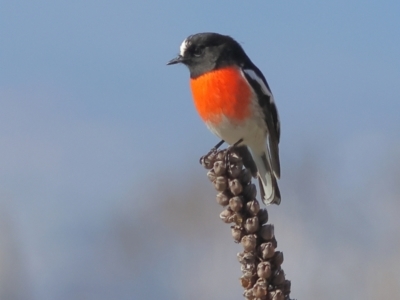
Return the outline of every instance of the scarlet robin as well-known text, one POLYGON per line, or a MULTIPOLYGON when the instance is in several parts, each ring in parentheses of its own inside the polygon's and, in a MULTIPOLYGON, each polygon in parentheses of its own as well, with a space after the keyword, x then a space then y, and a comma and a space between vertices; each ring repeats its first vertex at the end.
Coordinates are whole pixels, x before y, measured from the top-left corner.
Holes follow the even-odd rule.
POLYGON ((198 33, 188 37, 181 43, 179 55, 167 63, 168 65, 182 63, 188 67, 190 72, 190 84, 195 106, 200 116, 210 130, 221 139, 231 145, 236 145, 245 150, 249 149, 259 176, 262 199, 265 204, 280 204, 281 198, 277 182, 280 177, 279 142, 280 136, 280 121, 272 92, 265 78, 261 72, 252 62, 239 43, 229 36, 213 33, 198 33))

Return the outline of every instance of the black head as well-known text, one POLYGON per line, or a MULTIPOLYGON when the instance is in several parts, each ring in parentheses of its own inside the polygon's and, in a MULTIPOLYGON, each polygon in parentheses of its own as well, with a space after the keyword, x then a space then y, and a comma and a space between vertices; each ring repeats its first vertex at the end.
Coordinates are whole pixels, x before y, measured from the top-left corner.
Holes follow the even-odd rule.
POLYGON ((192 78, 195 78, 209 71, 233 65, 237 65, 241 66, 245 64, 251 63, 241 46, 232 38, 228 36, 215 33, 200 33, 190 36, 184 40, 180 47, 180 54, 174 59, 167 63, 169 65, 178 63, 182 63, 188 66, 192 78))

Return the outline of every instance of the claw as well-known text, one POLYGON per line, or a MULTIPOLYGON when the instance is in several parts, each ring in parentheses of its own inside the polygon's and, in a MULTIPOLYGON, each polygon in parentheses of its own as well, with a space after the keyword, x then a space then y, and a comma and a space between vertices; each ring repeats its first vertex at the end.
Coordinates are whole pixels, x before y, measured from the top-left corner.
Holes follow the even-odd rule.
POLYGON ((200 164, 207 169, 211 169, 213 165, 214 160, 218 152, 218 148, 224 143, 224 140, 221 140, 218 144, 213 147, 208 153, 200 158, 200 164))
POLYGON ((222 140, 212 148, 211 149, 205 156, 206 157, 207 157, 212 154, 216 153, 218 149, 218 148, 226 141, 222 140))

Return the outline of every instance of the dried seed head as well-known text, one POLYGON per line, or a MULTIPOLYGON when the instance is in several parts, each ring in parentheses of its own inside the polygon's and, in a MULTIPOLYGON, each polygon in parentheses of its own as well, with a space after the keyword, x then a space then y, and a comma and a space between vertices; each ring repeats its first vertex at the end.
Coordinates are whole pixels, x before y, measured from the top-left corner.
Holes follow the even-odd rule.
POLYGON ((227 178, 223 176, 218 176, 213 182, 214 186, 217 191, 221 192, 225 190, 226 190, 228 183, 227 178))
POLYGON ((240 242, 243 246, 244 251, 238 254, 238 259, 241 264, 241 270, 243 274, 240 280, 245 290, 243 295, 250 300, 289 300, 290 288, 290 281, 285 280, 285 275, 280 266, 283 262, 283 253, 275 250, 278 246, 274 234, 274 226, 268 223, 268 213, 266 209, 260 209, 260 204, 256 199, 257 193, 256 186, 251 183, 252 177, 251 169, 243 168, 243 161, 240 155, 236 153, 232 150, 214 151, 201 158, 200 162, 208 171, 207 176, 218 192, 216 199, 221 206, 229 206, 219 216, 226 223, 236 223, 231 228, 232 236, 235 242, 240 242))
POLYGON ((208 179, 212 182, 216 179, 217 176, 216 175, 213 169, 212 169, 208 171, 207 174, 208 179))
POLYGON ((243 189, 243 195, 245 198, 246 199, 250 201, 256 198, 257 192, 255 184, 247 184, 243 189))
POLYGON ((274 265, 279 266, 283 263, 284 257, 283 258, 283 253, 279 251, 276 251, 272 260, 272 263, 273 261, 274 265))
POLYGON ((242 169, 240 174, 239 176, 239 180, 243 183, 241 184, 245 185, 251 182, 252 177, 251 173, 249 169, 242 169))
POLYGON ((241 240, 244 234, 242 227, 238 226, 233 226, 231 227, 232 235, 232 236, 235 241, 235 242, 239 243, 241 240))
POLYGON ((267 279, 271 276, 271 266, 270 262, 264 262, 266 261, 259 263, 257 267, 257 273, 258 277, 262 278, 267 279))
POLYGON ((285 281, 285 275, 283 270, 281 269, 279 269, 273 274, 272 279, 272 284, 276 286, 283 284, 285 281))
POLYGON ((275 252, 275 248, 270 241, 266 243, 262 243, 259 247, 259 252, 261 257, 265 260, 269 259, 273 257, 275 252))
POLYGON ((261 226, 261 230, 260 228, 259 234, 264 240, 269 241, 274 237, 274 225, 272 224, 265 224, 261 226))
POLYGON ((268 299, 275 300, 283 300, 285 299, 284 294, 281 290, 274 290, 276 291, 271 291, 269 296, 271 297, 268 299))
POLYGON ((261 298, 266 296, 267 294, 267 285, 266 281, 262 278, 259 278, 255 284, 254 283, 253 290, 253 295, 257 298, 261 298))
POLYGON ((237 164, 231 164, 228 169, 228 175, 232 178, 238 178, 240 176, 242 168, 243 167, 237 164))
POLYGON ((227 208, 229 209, 226 209, 220 213, 220 218, 223 222, 228 223, 232 223, 233 221, 233 217, 234 213, 231 209, 227 208))
POLYGON ((238 259, 241 264, 254 264, 255 262, 255 258, 256 258, 254 253, 252 252, 242 252, 237 254, 238 259))
POLYGON ((267 209, 264 208, 259 211, 257 216, 258 216, 260 224, 262 224, 262 225, 268 222, 268 213, 267 209))
POLYGON ((245 222, 244 227, 247 233, 254 233, 258 230, 259 226, 259 222, 257 217, 251 217, 253 218, 248 218, 245 222))
POLYGON ((238 196, 234 197, 232 197, 229 201, 229 206, 232 210, 233 211, 238 212, 242 209, 243 205, 243 201, 242 197, 238 196))
POLYGON ((243 192, 243 187, 239 180, 237 179, 232 179, 234 180, 229 180, 229 188, 233 195, 237 196, 238 195, 243 192))
POLYGON ((248 252, 252 251, 256 248, 256 244, 257 236, 253 234, 249 234, 251 235, 247 235, 242 238, 241 242, 243 246, 245 251, 248 252))
POLYGON ((246 209, 249 213, 250 215, 255 216, 257 215, 260 210, 260 205, 258 201, 257 200, 253 200, 246 203, 246 209))
POLYGON ((222 206, 227 206, 229 203, 229 197, 226 191, 218 193, 216 197, 217 203, 221 205, 222 206))
POLYGON ((226 171, 226 165, 224 161, 216 161, 215 163, 214 161, 213 169, 216 175, 219 176, 224 175, 226 171))
POLYGON ((207 169, 211 169, 212 168, 216 157, 215 153, 211 153, 208 155, 202 156, 200 159, 200 163, 203 167, 207 169))

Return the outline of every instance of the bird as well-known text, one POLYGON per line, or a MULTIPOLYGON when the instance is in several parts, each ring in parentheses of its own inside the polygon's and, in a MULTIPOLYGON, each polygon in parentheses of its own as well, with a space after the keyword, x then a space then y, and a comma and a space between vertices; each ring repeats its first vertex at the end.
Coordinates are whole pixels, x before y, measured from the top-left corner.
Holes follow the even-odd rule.
POLYGON ((272 92, 263 74, 250 59, 239 43, 230 36, 212 32, 204 32, 188 36, 180 45, 178 56, 168 62, 167 65, 182 64, 188 67, 190 74, 190 86, 195 106, 201 118, 209 129, 213 133, 222 140, 218 145, 224 142, 239 149, 242 154, 251 153, 251 160, 247 163, 252 170, 253 175, 258 176, 262 201, 265 205, 274 204, 280 205, 281 196, 277 181, 280 177, 279 141, 280 137, 280 120, 272 92))

